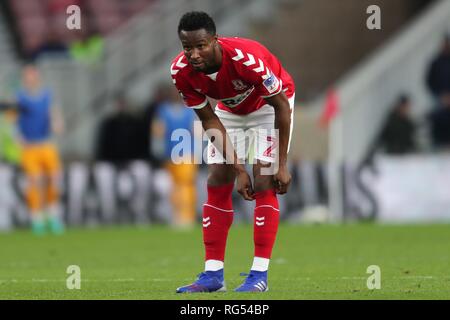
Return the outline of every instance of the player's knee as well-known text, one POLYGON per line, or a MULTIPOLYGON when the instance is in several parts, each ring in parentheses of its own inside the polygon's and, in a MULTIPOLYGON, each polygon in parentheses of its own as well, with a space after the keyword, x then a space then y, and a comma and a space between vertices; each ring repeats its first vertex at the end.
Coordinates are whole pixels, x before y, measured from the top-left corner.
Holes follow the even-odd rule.
POLYGON ((228 166, 224 165, 211 165, 209 169, 208 177, 207 181, 208 185, 217 186, 227 184, 234 182, 235 176, 234 172, 228 166))
POLYGON ((254 180, 254 190, 255 192, 259 192, 267 190, 272 189, 274 188, 273 183, 273 175, 269 175, 271 176, 256 176, 254 180))
POLYGON ((60 175, 58 174, 53 173, 48 176, 48 183, 51 185, 56 187, 57 188, 59 184, 60 180, 60 175))
POLYGON ((33 174, 31 175, 27 175, 26 180, 27 185, 30 187, 39 187, 43 182, 43 176, 39 174, 33 174))

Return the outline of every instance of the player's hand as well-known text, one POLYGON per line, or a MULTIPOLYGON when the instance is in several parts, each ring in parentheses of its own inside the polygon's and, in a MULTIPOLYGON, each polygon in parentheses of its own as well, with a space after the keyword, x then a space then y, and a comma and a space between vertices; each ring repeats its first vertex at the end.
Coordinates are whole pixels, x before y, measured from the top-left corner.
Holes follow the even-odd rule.
POLYGON ((291 175, 286 165, 281 165, 283 166, 280 166, 278 171, 274 176, 274 181, 275 189, 277 194, 284 194, 287 192, 289 185, 291 181, 291 175))
POLYGON ((252 201, 254 200, 254 193, 252 185, 250 176, 249 175, 246 171, 240 171, 237 175, 237 190, 238 192, 245 200, 252 201))

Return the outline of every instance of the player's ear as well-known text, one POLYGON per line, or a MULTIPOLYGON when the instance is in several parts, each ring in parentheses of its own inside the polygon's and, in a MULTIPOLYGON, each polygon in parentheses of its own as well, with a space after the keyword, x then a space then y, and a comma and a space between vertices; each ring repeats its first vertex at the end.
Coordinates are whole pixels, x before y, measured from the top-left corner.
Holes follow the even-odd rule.
POLYGON ((216 35, 218 34, 214 35, 213 40, 214 38, 213 42, 214 40, 214 47, 217 48, 218 44, 218 35, 216 35))

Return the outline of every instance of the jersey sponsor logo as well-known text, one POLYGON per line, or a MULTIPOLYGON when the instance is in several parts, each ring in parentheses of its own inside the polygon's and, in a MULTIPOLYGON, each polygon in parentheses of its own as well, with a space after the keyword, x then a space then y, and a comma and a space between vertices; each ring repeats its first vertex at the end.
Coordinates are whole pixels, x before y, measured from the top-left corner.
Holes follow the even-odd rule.
POLYGON ((221 102, 226 106, 230 108, 233 108, 240 104, 243 101, 251 94, 254 89, 254 86, 248 89, 248 90, 241 94, 239 94, 234 97, 224 99, 220 99, 221 102))
POLYGON ((234 89, 238 91, 246 89, 248 87, 242 80, 236 79, 231 81, 233 85, 234 89))
POLYGON ((269 93, 273 93, 276 92, 279 86, 279 81, 277 77, 272 73, 270 73, 270 76, 266 79, 263 82, 264 87, 266 88, 269 93))

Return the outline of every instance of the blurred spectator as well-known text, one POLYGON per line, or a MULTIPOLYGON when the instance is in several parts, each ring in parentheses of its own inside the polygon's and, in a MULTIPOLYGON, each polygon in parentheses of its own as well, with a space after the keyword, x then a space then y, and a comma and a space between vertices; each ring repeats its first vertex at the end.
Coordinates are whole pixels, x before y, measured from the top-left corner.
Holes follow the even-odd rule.
POLYGON ((431 138, 434 147, 438 149, 446 149, 450 148, 450 94, 446 94, 441 98, 442 107, 434 110, 429 114, 431 138))
POLYGON ((411 116, 411 107, 409 98, 405 95, 401 95, 393 107, 384 124, 376 142, 374 148, 376 149, 380 148, 388 154, 394 154, 398 155, 410 153, 417 151, 417 147, 415 139, 416 130, 416 126, 411 116))
POLYGON ((84 31, 80 30, 77 35, 77 39, 70 44, 70 54, 73 59, 90 66, 95 66, 100 62, 103 57, 104 51, 104 40, 102 36, 94 31, 88 33, 84 31))
POLYGON ((155 92, 153 98, 143 110, 142 119, 142 127, 143 136, 145 140, 144 143, 147 148, 148 152, 149 161, 153 167, 159 167, 160 163, 163 159, 163 156, 156 151, 158 148, 153 144, 158 144, 158 139, 154 139, 153 134, 153 123, 157 114, 159 106, 168 99, 168 91, 172 88, 165 83, 159 85, 155 92))
POLYGON ((26 199, 31 218, 33 233, 42 234, 46 232, 46 226, 48 222, 51 232, 60 233, 64 231, 60 207, 60 199, 59 180, 61 172, 61 163, 56 145, 52 140, 53 133, 60 134, 64 127, 60 109, 55 106, 52 90, 43 86, 39 70, 34 65, 28 65, 23 68, 22 77, 22 86, 16 93, 15 103, 18 111, 18 129, 22 145, 21 158, 21 164, 26 177, 26 199))
POLYGON ((47 34, 47 38, 45 42, 31 54, 31 60, 35 61, 36 60, 43 56, 60 57, 69 57, 69 53, 68 48, 61 40, 55 32, 52 31, 47 34))
MULTIPOLYGON (((21 150, 16 128, 16 122, 17 114, 15 110, 10 109, 0 113, 0 159, 10 164, 17 165, 20 163, 21 150)), ((0 106, 0 112, 2 109, 0 106)))
POLYGON ((143 138, 141 132, 141 123, 139 117, 131 111, 127 101, 123 95, 119 94, 114 105, 116 109, 113 114, 104 119, 100 126, 97 141, 97 148, 96 152, 98 160, 112 162, 117 165, 121 165, 133 160, 146 158, 147 151, 142 142, 143 138))
POLYGON ((442 44, 442 48, 440 52, 433 60, 428 70, 427 77, 427 84, 429 89, 435 98, 436 104, 441 105, 445 104, 444 100, 449 100, 448 95, 450 95, 450 35, 446 35, 442 44))
POLYGON ((178 227, 188 227, 194 224, 196 216, 196 188, 195 190, 197 171, 197 166, 193 163, 194 147, 194 131, 193 129, 195 114, 193 110, 186 107, 182 102, 176 88, 171 86, 168 99, 161 102, 157 108, 157 114, 153 126, 153 132, 156 140, 162 138, 164 143, 163 155, 166 168, 172 176, 173 186, 171 200, 174 210, 174 225, 178 227), (177 130, 176 135, 172 139, 172 134, 177 130), (176 160, 171 156, 178 157, 176 160), (183 138, 179 137, 183 134, 183 138))
POLYGON ((47 9, 49 13, 54 14, 62 13, 66 13, 67 8, 72 5, 75 5, 80 6, 82 1, 78 0, 47 0, 47 9))

